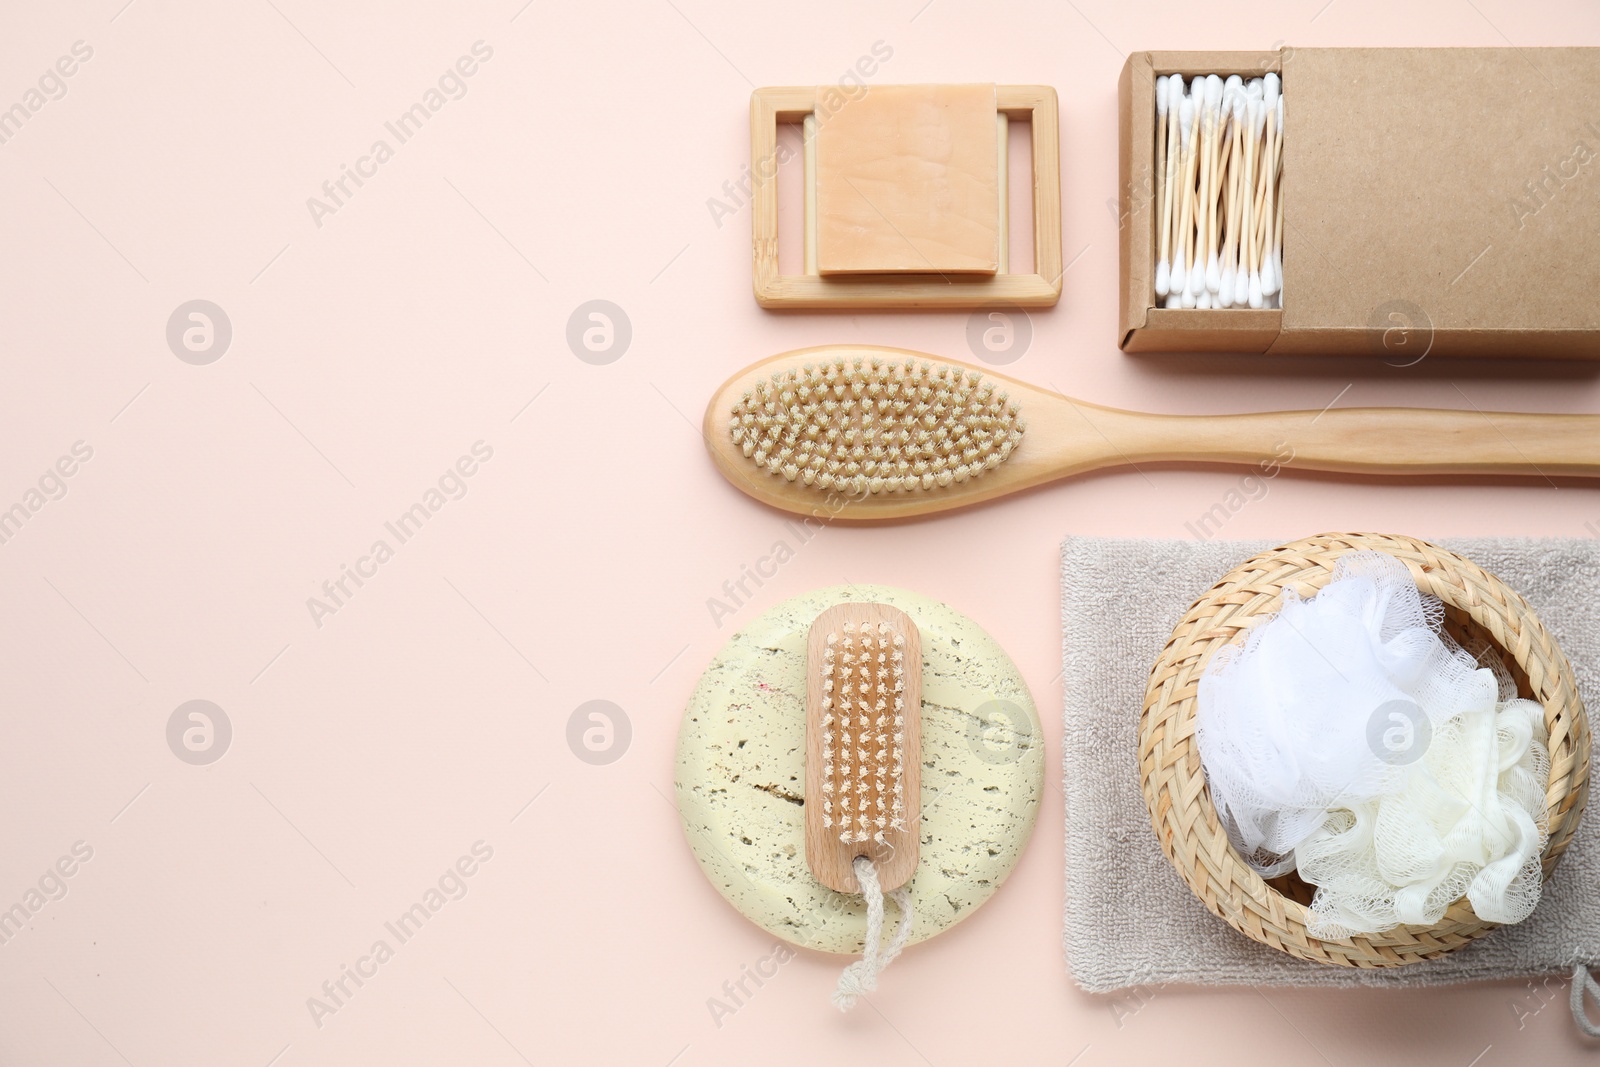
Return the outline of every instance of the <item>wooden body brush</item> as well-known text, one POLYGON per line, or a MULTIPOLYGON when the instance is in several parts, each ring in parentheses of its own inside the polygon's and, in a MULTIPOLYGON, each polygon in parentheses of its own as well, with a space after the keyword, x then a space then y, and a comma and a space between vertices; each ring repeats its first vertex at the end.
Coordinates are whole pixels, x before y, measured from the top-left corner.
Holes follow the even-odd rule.
POLYGON ((939 360, 916 352, 868 345, 833 345, 797 350, 755 363, 726 381, 708 403, 703 426, 707 446, 720 471, 739 489, 765 503, 790 512, 855 523, 899 519, 968 506, 1090 470, 1146 462, 1254 465, 1289 445, 1295 468, 1358 474, 1600 476, 1600 416, 1383 408, 1192 416, 1136 413, 1085 402, 953 360, 939 360))
POLYGON ((918 628, 902 610, 883 604, 842 603, 820 614, 808 634, 805 853, 810 870, 825 886, 845 894, 863 892, 854 868, 857 858, 865 856, 874 864, 882 891, 897 889, 910 878, 918 859, 917 823, 920 815, 920 757, 921 651, 918 628))
POLYGON ((821 883, 838 892, 863 895, 868 916, 863 958, 844 969, 832 1001, 842 1010, 852 1008, 860 994, 875 989, 878 974, 905 948, 914 922, 910 893, 904 888, 917 864, 920 814, 922 644, 916 625, 905 612, 883 603, 840 603, 818 615, 807 638, 805 802, 805 854, 809 868, 821 883), (898 905, 901 917, 890 943, 881 946, 885 893, 898 905))

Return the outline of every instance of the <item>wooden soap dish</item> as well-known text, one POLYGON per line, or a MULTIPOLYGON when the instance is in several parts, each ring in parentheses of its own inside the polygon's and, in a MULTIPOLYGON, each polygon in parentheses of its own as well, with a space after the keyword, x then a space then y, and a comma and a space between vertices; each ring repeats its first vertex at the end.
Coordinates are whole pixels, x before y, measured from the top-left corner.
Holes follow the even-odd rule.
POLYGON ((846 309, 1055 305, 1061 293, 1062 258, 1057 94, 1050 86, 862 86, 818 124, 816 87, 760 88, 751 95, 751 113, 754 295, 762 307, 846 309), (804 274, 782 275, 778 255, 778 123, 801 123, 805 128, 804 274), (1029 121, 1031 129, 1034 273, 1010 273, 1007 268, 1006 122, 1029 121), (939 147, 938 160, 875 144, 842 167, 817 158, 818 139, 830 137, 837 150, 862 147, 847 139, 876 122, 895 134, 901 114, 888 108, 905 108, 905 128, 939 147), (993 128, 983 118, 991 92, 995 116, 993 128))

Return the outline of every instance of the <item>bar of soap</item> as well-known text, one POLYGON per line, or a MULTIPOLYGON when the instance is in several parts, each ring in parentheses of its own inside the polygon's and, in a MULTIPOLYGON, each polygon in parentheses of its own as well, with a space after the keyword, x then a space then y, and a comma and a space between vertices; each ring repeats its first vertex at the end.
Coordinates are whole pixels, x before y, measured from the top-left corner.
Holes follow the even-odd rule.
POLYGON ((997 99, 993 84, 870 86, 819 122, 815 139, 817 268, 821 275, 883 272, 996 274, 1000 265, 997 99))
MULTIPOLYGON (((911 940, 922 941, 968 917, 997 890, 1018 861, 1033 828, 1043 789, 1043 732, 1027 686, 1005 652, 973 620, 926 596, 883 586, 838 586, 801 594, 768 610, 734 635, 706 669, 682 718, 677 747, 676 798, 687 842, 709 881, 737 910, 772 934, 799 946, 834 953, 860 953, 866 930, 863 897, 833 892, 813 877, 804 855, 806 636, 812 621, 826 608, 847 601, 888 603, 910 614, 923 638, 920 859, 908 886, 917 916, 911 940)), ((889 904, 888 923, 897 922, 898 909, 889 904)))

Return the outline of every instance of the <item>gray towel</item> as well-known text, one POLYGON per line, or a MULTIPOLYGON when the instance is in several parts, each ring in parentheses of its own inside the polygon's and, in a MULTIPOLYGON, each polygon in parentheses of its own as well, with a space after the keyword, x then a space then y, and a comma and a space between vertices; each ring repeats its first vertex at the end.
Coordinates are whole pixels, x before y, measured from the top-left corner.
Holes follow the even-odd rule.
MULTIPOLYGON (((1359 970, 1302 961, 1254 942, 1208 912, 1161 853, 1143 800, 1136 753, 1138 724, 1149 669, 1181 616, 1218 578, 1272 542, 1162 541, 1068 537, 1062 548, 1065 844, 1066 887, 1064 940, 1068 966, 1076 982, 1091 993, 1164 983, 1330 986, 1420 986, 1563 973, 1600 960, 1600 852, 1591 814, 1584 820, 1530 919, 1498 930, 1441 959, 1393 969, 1359 970)), ((1516 588, 1530 601, 1571 661, 1587 708, 1600 708, 1600 540, 1506 539, 1440 540, 1516 588)))

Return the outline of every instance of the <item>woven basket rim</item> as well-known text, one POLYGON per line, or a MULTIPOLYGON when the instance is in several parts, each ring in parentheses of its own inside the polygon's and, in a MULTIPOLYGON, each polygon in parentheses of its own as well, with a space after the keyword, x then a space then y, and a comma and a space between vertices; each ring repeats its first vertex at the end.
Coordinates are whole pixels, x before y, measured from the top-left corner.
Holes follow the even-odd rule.
POLYGON ((1550 735, 1551 773, 1546 790, 1551 833, 1542 858, 1547 880, 1570 841, 1586 800, 1589 762, 1589 725, 1569 662, 1532 607, 1520 594, 1467 558, 1417 538, 1379 533, 1325 533, 1297 540, 1256 554, 1232 569, 1189 607, 1152 667, 1140 720, 1139 753, 1143 791, 1154 829, 1168 859, 1207 908, 1256 941, 1304 959, 1349 966, 1382 967, 1410 964, 1455 950, 1496 927, 1477 918, 1465 900, 1457 901, 1433 927, 1400 927, 1385 933, 1334 940, 1313 939, 1306 930, 1308 908, 1274 889, 1237 854, 1221 828, 1194 744, 1194 715, 1198 680, 1212 656, 1279 608, 1284 588, 1321 589, 1340 555, 1372 548, 1402 559, 1421 587, 1471 622, 1526 682, 1527 693, 1543 706, 1550 735))

